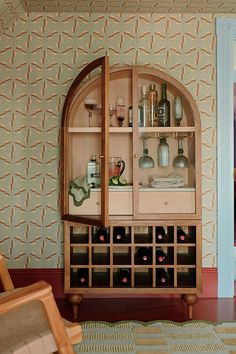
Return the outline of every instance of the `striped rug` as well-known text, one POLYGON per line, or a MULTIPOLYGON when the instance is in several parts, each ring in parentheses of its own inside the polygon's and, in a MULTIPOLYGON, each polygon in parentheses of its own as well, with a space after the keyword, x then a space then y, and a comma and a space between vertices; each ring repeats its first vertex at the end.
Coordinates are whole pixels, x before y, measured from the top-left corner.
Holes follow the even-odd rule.
POLYGON ((118 322, 114 324, 103 322, 88 322, 82 323, 83 334, 83 338, 82 342, 74 347, 76 353, 81 354, 85 353, 102 354, 110 353, 114 354, 118 353, 135 354, 180 354, 187 353, 196 354, 194 353, 202 354, 206 353, 211 354, 236 354, 236 322, 228 322, 217 324, 207 322, 195 321, 179 323, 169 321, 147 322, 149 323, 129 321, 131 322, 118 322))

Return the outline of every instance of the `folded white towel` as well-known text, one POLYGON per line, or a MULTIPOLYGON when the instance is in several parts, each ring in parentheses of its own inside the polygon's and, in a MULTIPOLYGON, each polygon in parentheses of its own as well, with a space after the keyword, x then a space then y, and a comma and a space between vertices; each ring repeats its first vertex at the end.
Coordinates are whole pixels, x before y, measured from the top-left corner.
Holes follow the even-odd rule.
POLYGON ((175 174, 170 174, 169 176, 165 177, 151 176, 149 179, 149 183, 151 187, 156 188, 166 188, 183 187, 184 185, 184 179, 182 176, 175 174))

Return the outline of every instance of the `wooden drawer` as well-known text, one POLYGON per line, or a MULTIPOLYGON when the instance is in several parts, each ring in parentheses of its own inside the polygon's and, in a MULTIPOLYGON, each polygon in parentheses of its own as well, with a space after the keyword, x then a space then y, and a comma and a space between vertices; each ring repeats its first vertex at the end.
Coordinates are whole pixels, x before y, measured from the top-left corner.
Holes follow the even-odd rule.
POLYGON ((152 213, 195 213, 195 191, 173 191, 175 192, 167 191, 169 192, 163 191, 155 191, 140 191, 139 196, 139 212, 147 214, 152 213))
MULTIPOLYGON (((109 215, 132 215, 132 191, 109 191, 109 215)), ((73 198, 69 195, 69 213, 72 215, 101 215, 101 203, 100 192, 93 191, 95 192, 91 192, 89 199, 84 200, 83 204, 79 207, 74 206, 73 198)))

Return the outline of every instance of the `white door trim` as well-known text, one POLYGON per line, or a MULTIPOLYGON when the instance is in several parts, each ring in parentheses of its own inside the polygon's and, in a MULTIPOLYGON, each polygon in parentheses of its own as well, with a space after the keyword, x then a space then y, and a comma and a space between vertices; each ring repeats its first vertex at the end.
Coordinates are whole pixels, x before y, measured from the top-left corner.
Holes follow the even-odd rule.
POLYGON ((236 19, 222 18, 216 18, 217 49, 217 136, 218 140, 217 144, 218 174, 217 188, 218 200, 218 230, 217 234, 218 246, 218 297, 234 297, 234 176, 234 156, 233 104, 233 40, 236 40, 236 19))

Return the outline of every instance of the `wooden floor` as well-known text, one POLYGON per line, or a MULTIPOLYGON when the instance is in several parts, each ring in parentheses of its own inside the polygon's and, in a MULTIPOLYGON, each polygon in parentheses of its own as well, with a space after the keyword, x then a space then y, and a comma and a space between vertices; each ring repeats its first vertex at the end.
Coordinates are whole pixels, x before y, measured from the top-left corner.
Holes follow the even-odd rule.
MULTIPOLYGON (((100 321, 113 322, 127 320, 149 321, 158 320, 170 320, 178 322, 183 322, 188 320, 187 315, 187 308, 180 298, 166 298, 118 299, 88 299, 84 298, 79 306, 79 313, 78 322, 89 321, 100 321)), ((193 315, 193 319, 198 320, 204 320, 214 322, 236 320, 236 297, 229 299, 199 299, 198 303, 194 306, 193 315)), ((67 319, 72 320, 72 306, 65 300, 57 300, 61 314, 67 319)))

